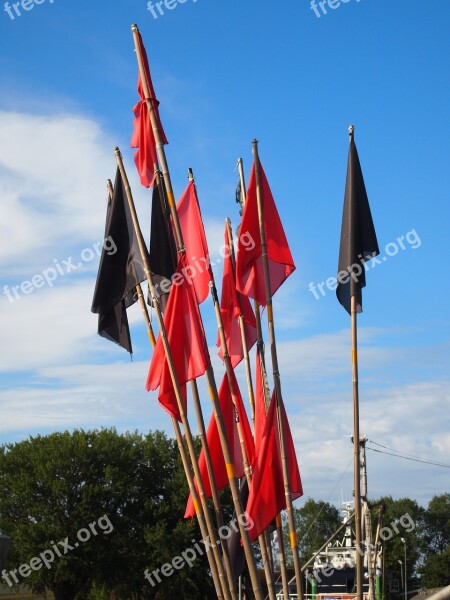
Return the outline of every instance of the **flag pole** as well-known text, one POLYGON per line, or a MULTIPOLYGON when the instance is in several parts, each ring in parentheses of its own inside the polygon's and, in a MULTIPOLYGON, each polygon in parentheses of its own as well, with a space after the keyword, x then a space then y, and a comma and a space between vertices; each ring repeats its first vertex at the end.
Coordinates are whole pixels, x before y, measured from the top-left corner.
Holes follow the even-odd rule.
MULTIPOLYGON (((211 278, 210 287, 215 313, 223 358, 229 387, 236 414, 238 416, 236 396, 236 391, 232 375, 233 369, 230 356, 228 352, 227 344, 224 331, 222 315, 220 309, 220 305, 214 275, 211 269, 210 274, 211 278)), ((270 600, 275 600, 275 590, 273 578, 273 574, 271 570, 266 543, 264 536, 260 535, 258 539, 260 546, 261 553, 270 600)), ((248 454, 240 419, 236 416, 238 435, 242 454, 245 476, 250 489, 252 478, 251 466, 248 460, 248 454)), ((195 196, 200 211, 195 183, 192 169, 189 169, 189 180, 193 182, 195 196)))
MULTIPOLYGON (((231 452, 218 397, 217 387, 212 366, 210 365, 206 371, 210 396, 212 401, 220 439, 228 474, 234 507, 237 515, 244 514, 231 452)), ((154 135, 156 146, 156 150, 163 177, 172 218, 177 245, 180 252, 184 250, 183 238, 176 208, 171 180, 169 172, 163 143, 151 100, 147 100, 147 105, 154 135)), ((256 561, 251 544, 248 529, 238 520, 253 590, 256 600, 263 600, 262 590, 257 571, 256 561)), ((135 46, 139 68, 146 98, 150 97, 143 62, 138 43, 139 29, 134 23, 131 27, 135 46)))
MULTIPOLYGON (((146 325, 148 337, 152 346, 156 345, 156 339, 153 331, 148 313, 146 304, 141 285, 138 283, 135 288, 141 310, 143 314, 146 325)), ((110 200, 112 200, 113 194, 113 186, 112 182, 109 178, 107 181, 107 188, 110 200)), ((133 267, 134 269, 134 262, 133 267)))
MULTIPOLYGON (((266 414, 270 404, 270 391, 268 385, 265 357, 265 350, 262 329, 260 307, 259 302, 255 299, 254 305, 256 321, 257 335, 257 353, 259 360, 259 367, 261 370, 261 379, 263 386, 266 414)), ((288 579, 286 558, 283 535, 281 515, 277 515, 276 520, 276 525, 278 549, 281 577, 284 597, 289 599, 289 586, 288 579)), ((246 186, 242 158, 238 158, 238 168, 241 186, 242 198, 242 209, 244 208, 246 195, 246 186)))
POLYGON ((292 551, 298 600, 303 600, 303 585, 298 550, 298 541, 296 532, 290 483, 286 451, 286 440, 285 427, 282 409, 283 403, 276 342, 269 268, 267 250, 267 243, 264 222, 264 210, 260 177, 260 166, 258 152, 258 143, 255 139, 252 144, 255 163, 255 172, 259 223, 261 242, 266 298, 269 333, 275 391, 281 454, 284 485, 291 546, 292 551))
MULTIPOLYGON (((353 424, 354 428, 353 435, 354 457, 354 495, 356 554, 357 594, 357 600, 363 600, 363 587, 361 545, 361 496, 360 473, 360 430, 359 407, 359 389, 358 366, 357 337, 357 299, 354 293, 351 298, 351 330, 352 352, 352 376, 353 398, 353 424)), ((354 140, 354 125, 349 126, 349 133, 350 141, 354 140)))
POLYGON ((119 148, 115 147, 116 160, 121 174, 125 189, 144 267, 153 303, 156 313, 162 341, 183 426, 190 457, 197 483, 199 494, 197 492, 184 449, 183 440, 178 421, 173 419, 177 440, 185 471, 200 527, 203 539, 213 539, 213 554, 207 553, 217 594, 219 599, 229 600, 230 594, 224 578, 225 578, 217 545, 208 505, 205 496, 190 428, 185 412, 179 384, 165 327, 155 289, 145 245, 139 225, 131 190, 126 173, 119 148))
MULTIPOLYGON (((250 363, 248 346, 245 328, 245 320, 243 315, 239 297, 238 298, 240 314, 238 318, 239 327, 240 329, 246 375, 248 393, 253 427, 253 432, 255 427, 255 401, 253 384, 250 363)), ((229 249, 230 249, 230 257, 233 270, 235 275, 236 264, 231 223, 230 219, 226 217, 226 226, 229 249)))

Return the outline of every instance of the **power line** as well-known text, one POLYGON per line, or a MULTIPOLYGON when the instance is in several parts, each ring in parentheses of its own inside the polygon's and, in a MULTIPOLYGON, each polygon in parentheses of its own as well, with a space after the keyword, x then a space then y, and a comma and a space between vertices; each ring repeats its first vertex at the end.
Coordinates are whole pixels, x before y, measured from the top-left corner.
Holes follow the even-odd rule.
MULTIPOLYGON (((368 450, 375 452, 392 456, 415 462, 446 468, 450 469, 450 465, 447 464, 430 461, 416 457, 408 456, 400 454, 393 452, 388 452, 383 450, 379 450, 374 448, 367 447, 368 450)), ((375 442, 370 441, 370 442, 388 450, 390 449, 375 442)))

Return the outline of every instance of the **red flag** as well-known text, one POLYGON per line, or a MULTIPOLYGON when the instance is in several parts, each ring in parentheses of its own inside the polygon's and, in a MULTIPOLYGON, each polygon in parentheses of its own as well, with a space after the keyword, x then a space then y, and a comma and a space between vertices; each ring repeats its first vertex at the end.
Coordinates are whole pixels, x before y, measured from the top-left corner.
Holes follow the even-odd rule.
MULTIPOLYGON (((286 500, 285 496, 277 418, 275 392, 272 397, 262 438, 260 450, 258 455, 246 510, 249 516, 254 521, 254 526, 249 532, 252 542, 264 531, 281 511, 286 508, 286 500)), ((301 480, 292 437, 286 413, 282 404, 282 412, 286 437, 286 450, 291 491, 293 501, 303 495, 301 480)))
POLYGON ((202 303, 208 295, 209 291, 209 283, 213 278, 210 263, 209 252, 197 197, 194 182, 190 181, 177 206, 180 224, 186 249, 186 255, 188 263, 188 270, 186 277, 192 279, 197 296, 198 304, 202 303))
MULTIPOLYGON (((242 293, 258 301, 262 306, 266 306, 266 298, 261 245, 258 214, 255 164, 253 164, 249 183, 244 211, 239 233, 236 272, 237 289, 242 293)), ((264 210, 264 224, 266 236, 271 292, 272 296, 295 269, 293 260, 284 231, 264 170, 260 162, 260 174, 262 199, 264 210)))
POLYGON ((139 31, 137 44, 141 54, 149 93, 149 97, 146 98, 140 72, 138 76, 138 92, 141 100, 132 108, 135 116, 133 133, 130 146, 138 149, 134 156, 135 161, 142 185, 146 187, 152 187, 154 178, 155 163, 158 164, 154 135, 146 102, 147 99, 151 102, 155 115, 158 128, 164 145, 168 143, 165 133, 163 129, 158 110, 159 102, 156 98, 150 74, 148 59, 139 31))
MULTIPOLYGON (((244 318, 244 326, 248 348, 250 350, 256 342, 257 338, 256 321, 255 316, 248 297, 237 292, 234 269, 231 256, 231 250, 228 241, 227 227, 225 230, 225 254, 222 289, 220 307, 228 352, 230 356, 233 369, 242 361, 244 356, 243 351, 241 332, 238 319, 242 315, 244 318)), ((223 356, 219 335, 216 345, 220 348, 218 354, 223 361, 223 356)))
MULTIPOLYGON (((187 382, 203 375, 210 364, 209 356, 197 303, 195 298, 193 286, 184 275, 187 264, 185 256, 180 256, 177 270, 172 279, 172 285, 164 317, 164 323, 178 381, 181 387, 187 382)), ((155 348, 148 375, 146 385, 147 391, 159 389, 158 400, 171 415, 181 420, 174 392, 170 373, 163 346, 161 335, 159 335, 155 348)), ((186 408, 186 392, 182 390, 186 408)))
MULTIPOLYGON (((227 374, 223 379, 219 391, 219 400, 234 463, 236 477, 240 478, 245 475, 241 448, 237 426, 237 418, 241 424, 249 464, 253 465, 255 461, 255 452, 252 434, 237 382, 233 371, 232 378, 237 411, 233 404, 227 374)), ((211 456, 217 489, 220 490, 227 486, 229 482, 216 422, 214 415, 212 415, 207 432, 207 441, 211 456)), ((204 486, 206 496, 211 498, 212 494, 204 453, 202 450, 199 459, 199 466, 204 486)), ((189 497, 184 518, 190 518, 196 515, 191 495, 189 497)))

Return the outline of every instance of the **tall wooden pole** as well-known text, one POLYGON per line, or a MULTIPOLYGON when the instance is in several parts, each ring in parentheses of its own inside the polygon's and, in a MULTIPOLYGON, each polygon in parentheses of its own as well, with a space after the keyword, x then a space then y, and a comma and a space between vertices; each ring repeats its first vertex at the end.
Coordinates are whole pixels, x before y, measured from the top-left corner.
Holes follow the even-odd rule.
MULTIPOLYGON (((270 404, 270 391, 268 385, 265 358, 265 352, 262 328, 260 307, 256 299, 254 303, 257 333, 257 351, 259 366, 261 370, 261 379, 263 386, 266 414, 270 404)), ((286 555, 284 545, 281 514, 276 516, 276 525, 278 549, 279 560, 283 591, 285 598, 289 598, 289 587, 287 569, 286 555)), ((242 202, 242 207, 244 209, 246 193, 246 186, 242 158, 238 158, 238 168, 241 186, 242 202)), ((270 544, 270 535, 268 535, 269 539, 270 544)))
MULTIPOLYGON (((242 516, 244 513, 229 442, 218 397, 217 387, 212 366, 210 365, 206 372, 210 396, 213 404, 213 408, 225 461, 235 510, 237 515, 242 516)), ((172 218, 177 245, 180 252, 184 251, 183 238, 176 208, 173 190, 163 143, 156 119, 152 102, 147 100, 147 105, 154 135, 158 160, 162 171, 170 210, 172 218)), ((254 594, 256 600, 263 600, 262 590, 257 571, 256 561, 251 544, 249 533, 244 523, 241 523, 242 519, 238 519, 239 527, 254 594)), ((149 98, 149 89, 142 58, 138 43, 138 25, 131 25, 136 51, 140 75, 144 88, 145 97, 149 98)))
POLYGON ((354 294, 351 299, 351 329, 352 351, 352 374, 353 396, 353 422, 354 428, 353 435, 354 457, 354 489, 355 529, 357 590, 357 600, 363 600, 362 554, 363 550, 361 546, 361 497, 360 474, 360 449, 359 396, 358 365, 357 342, 357 316, 356 297, 354 294))
POLYGON ((280 444, 284 485, 291 546, 293 558, 297 594, 298 600, 303 600, 303 585, 298 550, 298 543, 295 524, 286 450, 286 436, 282 409, 283 402, 277 352, 272 299, 265 228, 263 199, 262 194, 259 157, 258 152, 258 142, 253 140, 253 151, 254 155, 258 211, 260 233, 265 284, 267 312, 270 344, 277 410, 277 416, 280 439, 280 444))
POLYGON ((203 539, 210 538, 213 543, 212 554, 208 553, 208 557, 215 586, 218 597, 225 600, 230 600, 230 592, 225 577, 211 518, 196 457, 192 435, 185 412, 184 405, 162 315, 155 291, 153 279, 143 238, 141 233, 130 187, 119 148, 115 148, 116 161, 120 171, 125 189, 144 267, 150 291, 158 322, 161 337, 168 365, 181 419, 185 433, 185 437, 199 492, 200 503, 194 482, 184 450, 183 440, 178 421, 173 419, 174 427, 190 490, 194 503, 203 539))

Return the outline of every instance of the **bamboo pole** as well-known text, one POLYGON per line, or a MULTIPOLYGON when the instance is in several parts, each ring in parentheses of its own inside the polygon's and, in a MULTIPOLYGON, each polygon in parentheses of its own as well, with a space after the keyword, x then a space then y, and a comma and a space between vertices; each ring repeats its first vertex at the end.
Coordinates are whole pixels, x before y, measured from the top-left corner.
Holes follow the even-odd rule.
MULTIPOLYGON (((235 512, 239 516, 244 514, 232 457, 218 397, 217 387, 212 366, 210 365, 206 372, 210 396, 213 404, 213 408, 228 474, 235 512)), ((184 251, 184 247, 182 234, 175 203, 172 185, 167 163, 164 146, 155 116, 152 102, 147 101, 147 106, 154 134, 157 154, 163 177, 172 218, 177 245, 180 252, 184 251)), ((261 584, 258 576, 255 558, 251 545, 249 534, 245 526, 238 520, 253 590, 256 600, 263 600, 261 584)), ((138 45, 138 25, 131 25, 140 73, 146 97, 149 96, 143 61, 138 45)))
MULTIPOLYGON (((217 524, 220 530, 225 524, 223 518, 221 503, 214 473, 211 455, 207 441, 205 425, 201 408, 199 395, 196 380, 191 381, 191 388, 194 405, 196 411, 197 423, 199 431, 199 435, 204 455, 212 493, 212 498, 216 516, 217 524)), ((230 588, 230 592, 233 600, 237 600, 237 591, 227 543, 223 543, 222 547, 224 563, 230 588)))
MULTIPOLYGON (((253 427, 253 432, 255 427, 255 401, 249 354, 248 346, 245 329, 245 320, 242 312, 242 308, 238 296, 240 314, 238 320, 240 331, 243 350, 245 368, 248 393, 253 427)), ((231 226, 231 222, 228 217, 226 220, 226 228, 231 262, 234 273, 236 265, 232 231, 231 226)))
MULTIPOLYGON (((212 279, 210 283, 211 295, 213 301, 222 353, 225 366, 228 383, 230 389, 232 400, 236 410, 237 416, 237 399, 233 376, 233 369, 230 356, 228 352, 219 300, 215 283, 214 275, 211 269, 210 274, 212 279)), ((275 591, 274 582, 264 536, 260 535, 258 538, 259 542, 270 600, 275 600, 275 591)), ((249 464, 248 455, 242 428, 242 422, 236 417, 239 440, 243 459, 244 470, 247 482, 250 489, 252 478, 251 465, 249 464)), ((197 195, 192 169, 189 169, 189 179, 194 183, 194 192, 199 206, 197 195)), ((245 340, 245 331, 244 333, 244 342, 245 340)))
POLYGON ((156 297, 152 274, 149 265, 144 241, 140 230, 131 190, 121 156, 120 150, 116 147, 115 151, 116 159, 124 184, 132 218, 136 233, 143 263, 153 303, 155 309, 163 345, 184 430, 191 461, 197 481, 199 491, 200 503, 198 497, 197 492, 184 448, 183 441, 178 421, 173 419, 174 426, 178 444, 190 490, 194 503, 203 539, 211 538, 213 545, 213 554, 207 553, 217 594, 219 599, 229 600, 230 596, 228 588, 226 584, 220 557, 209 512, 209 508, 205 497, 195 452, 192 436, 185 412, 181 393, 163 320, 158 301, 156 297))
POLYGON ((361 535, 361 501, 360 478, 360 452, 359 441, 360 437, 359 422, 359 400, 358 377, 357 340, 357 323, 356 296, 352 296, 351 301, 351 327, 352 349, 352 369, 353 391, 353 408, 354 430, 353 434, 354 456, 354 485, 355 521, 356 555, 357 593, 357 600, 363 600, 363 592, 362 588, 363 582, 362 576, 361 535))
MULTIPOLYGON (((261 380, 263 384, 263 388, 265 400, 265 408, 267 413, 270 403, 270 392, 268 382, 265 359, 265 349, 262 328, 261 315, 259 302, 254 300, 254 309, 256 321, 257 335, 257 353, 259 360, 259 367, 261 370, 261 380)), ((281 577, 284 597, 289 599, 289 590, 286 555, 284 545, 282 523, 281 515, 277 515, 276 520, 276 524, 278 551, 281 577)), ((238 168, 241 185, 241 190, 244 198, 243 203, 245 205, 246 188, 242 158, 238 158, 238 168)))
POLYGON ((295 524, 286 452, 286 437, 282 410, 283 402, 277 352, 274 321, 267 248, 267 243, 264 222, 264 210, 260 178, 260 166, 258 152, 258 142, 253 140, 253 150, 255 162, 255 170, 257 189, 257 197, 259 224, 261 241, 266 297, 268 322, 270 343, 277 410, 277 416, 280 439, 280 445, 288 521, 296 582, 297 596, 299 600, 303 600, 303 585, 298 550, 298 543, 295 524))

